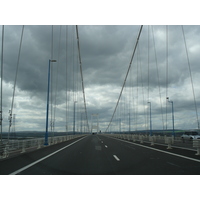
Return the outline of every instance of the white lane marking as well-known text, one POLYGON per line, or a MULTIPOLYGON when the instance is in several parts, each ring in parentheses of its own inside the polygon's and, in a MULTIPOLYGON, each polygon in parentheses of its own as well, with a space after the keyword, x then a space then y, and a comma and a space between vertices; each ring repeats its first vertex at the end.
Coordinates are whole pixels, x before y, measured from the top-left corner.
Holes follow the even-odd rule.
MULTIPOLYGON (((124 142, 132 144, 138 146, 149 149, 160 152, 171 155, 179 157, 190 160, 198 162, 200 162, 200 160, 192 158, 185 156, 184 156, 177 154, 161 150, 153 148, 146 146, 145 146, 138 144, 127 141, 121 140, 122 139, 112 138, 113 139, 114 139, 124 142)), ((106 137, 108 137, 107 135, 106 137)))
POLYGON ((120 161, 120 159, 115 155, 112 156, 118 161, 120 161))
POLYGON ((86 137, 81 138, 78 140, 60 149, 42 158, 24 167, 20 169, 15 171, 8 175, 15 175, 25 170, 38 163, 57 153, 65 149, 66 148, 67 148, 72 145, 78 142, 88 136, 84 136, 86 137))
POLYGON ((100 142, 103 143, 103 141, 100 142))
POLYGON ((166 162, 169 164, 177 167, 181 167, 180 166, 170 162, 166 162))
POLYGON ((109 148, 107 147, 109 146, 105 145, 106 148, 109 148))

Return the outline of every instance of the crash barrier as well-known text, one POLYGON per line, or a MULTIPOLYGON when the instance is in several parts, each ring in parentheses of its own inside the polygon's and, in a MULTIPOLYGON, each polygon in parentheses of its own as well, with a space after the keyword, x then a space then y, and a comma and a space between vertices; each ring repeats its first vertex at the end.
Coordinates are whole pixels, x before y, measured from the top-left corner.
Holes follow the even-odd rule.
MULTIPOLYGON (((10 156, 11 155, 17 154, 24 153, 27 151, 39 149, 45 147, 44 142, 45 142, 44 138, 34 138, 34 139, 16 140, 9 140, 9 142, 5 141, 2 142, 4 143, 0 143, 0 159, 6 158, 10 156)), ((86 135, 81 134, 79 135, 69 135, 63 136, 49 137, 48 140, 48 146, 63 142, 80 137, 84 136, 86 135)))
POLYGON ((172 144, 177 143, 182 143, 182 141, 180 137, 173 138, 175 137, 171 136, 162 135, 156 135, 150 136, 147 134, 134 134, 121 133, 117 134, 105 134, 116 138, 127 140, 130 140, 134 142, 135 142, 139 141, 141 144, 145 142, 150 142, 150 145, 153 146, 156 144, 167 144, 167 149, 172 149, 172 144))
MULTIPOLYGON (((183 147, 183 144, 185 145, 187 144, 185 143, 184 144, 181 138, 182 137, 178 137, 174 138, 173 136, 169 136, 163 135, 164 136, 158 135, 156 135, 150 136, 146 134, 129 134, 124 133, 120 134, 106 134, 107 136, 111 136, 117 138, 126 140, 130 140, 134 142, 140 142, 141 144, 145 142, 150 142, 151 147, 152 146, 156 144, 161 144, 161 145, 165 144, 167 145, 167 149, 172 149, 172 145, 175 144, 176 144, 177 148, 178 146, 183 147)), ((195 148, 197 149, 197 153, 194 155, 200 155, 200 141, 199 139, 195 139, 192 141, 188 141, 187 143, 188 146, 186 147, 191 149, 195 148)))
POLYGON ((194 139, 193 142, 193 147, 197 148, 197 153, 194 155, 200 155, 200 140, 196 139, 194 139))

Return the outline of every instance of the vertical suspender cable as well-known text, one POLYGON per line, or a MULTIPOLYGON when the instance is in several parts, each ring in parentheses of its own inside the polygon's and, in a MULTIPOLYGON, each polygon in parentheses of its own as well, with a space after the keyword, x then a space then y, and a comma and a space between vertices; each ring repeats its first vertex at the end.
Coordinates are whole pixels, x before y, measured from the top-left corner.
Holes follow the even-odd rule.
MULTIPOLYGON (((51 129, 51 133, 52 135, 53 123, 53 93, 52 95, 53 91, 53 69, 52 71, 53 67, 53 63, 52 62, 52 67, 50 68, 51 80, 50 89, 51 87, 51 124, 50 122, 51 129)), ((52 24, 52 28, 51 41, 51 61, 53 58, 53 28, 54 28, 52 24)))
POLYGON ((151 101, 149 99, 149 88, 150 76, 149 78, 150 75, 150 71, 149 66, 150 54, 149 56, 150 52, 150 34, 149 25, 148 28, 148 97, 147 102, 151 101))
MULTIPOLYGON (((150 52, 150 34, 149 25, 148 28, 148 61, 147 59, 148 64, 147 62, 148 68, 148 85, 147 98, 147 102, 151 101, 150 100, 149 97, 149 89, 150 75, 150 71, 149 66, 150 54, 149 56, 150 52)), ((149 115, 147 110, 147 121, 146 119, 147 125, 146 124, 147 130, 150 128, 149 125, 148 120, 149 122, 149 115)))
POLYGON ((81 75, 82 89, 83 93, 84 105, 86 117, 86 121, 88 129, 89 132, 89 128, 88 119, 87 112, 86 101, 84 87, 84 82, 83 78, 82 65, 80 51, 79 36, 78 31, 78 27, 76 24, 76 28, 77 42, 78 49, 79 59, 80 71, 81 75))
POLYGON ((138 104, 139 106, 138 99, 139 94, 138 89, 139 80, 138 73, 138 52, 139 52, 137 48, 137 68, 136 73, 137 71, 136 75, 137 73, 137 82, 136 80, 137 84, 137 89, 136 102, 136 132, 138 127, 137 124, 138 126, 138 106, 139 108, 138 104))
POLYGON ((185 48, 187 57, 188 65, 190 76, 192 88, 193 95, 195 108, 196 114, 197 123, 198 129, 200 128, 199 123, 198 114, 196 100, 194 88, 192 75, 191 70, 190 62, 188 53, 186 41, 184 31, 183 26, 180 27, 182 27, 182 31, 184 40, 185 48))
POLYGON ((157 56, 155 43, 154 34, 153 25, 152 28, 152 32, 153 40, 154 50, 156 65, 157 72, 157 76, 158 80, 157 78, 159 90, 160 102, 161 108, 161 112, 163 127, 163 131, 164 129, 164 123, 163 112, 162 101, 161 94, 160 83, 159 72, 158 67, 157 56))
POLYGON ((1 142, 2 144, 2 119, 3 121, 2 116, 2 111, 3 113, 2 108, 2 102, 3 88, 3 51, 4 47, 3 49, 4 45, 3 47, 4 41, 4 24, 2 27, 2 38, 1 53, 1 100, 0 105, 1 103, 0 107, 1 105, 0 110, 0 121, 1 131, 0 129, 1 133, 0 136, 1 142))
POLYGON ((17 78, 18 73, 19 63, 21 52, 22 41, 23 39, 24 26, 23 24, 22 29, 20 43, 18 55, 17 64, 16 72, 15 77, 14 86, 12 100, 9 119, 10 124, 9 122, 8 138, 8 142, 9 142, 10 132, 10 130, 12 122, 12 116, 14 101, 15 93, 17 78))
POLYGON ((167 112, 168 98, 168 25, 166 25, 166 131, 167 129, 167 112))
POLYGON ((60 25, 59 39, 58 50, 58 56, 57 67, 56 74, 56 78, 55 82, 56 80, 55 93, 55 101, 54 112, 53 127, 53 135, 54 137, 55 125, 56 110, 57 106, 57 92, 58 88, 57 90, 58 86, 58 76, 60 61, 60 53, 61 39, 61 34, 62 26, 60 25))
POLYGON ((147 123, 146 118, 145 106, 146 104, 145 103, 144 90, 143 77, 142 72, 141 59, 140 54, 141 56, 140 51, 139 44, 138 46, 138 50, 139 56, 138 54, 139 58, 138 56, 139 60, 139 64, 140 74, 142 86, 142 95, 144 110, 144 119, 145 123, 144 121, 145 127, 145 129, 147 129, 147 125, 146 127, 147 123))
POLYGON ((68 32, 68 28, 66 25, 66 135, 68 131, 68 77, 67 79, 68 71, 68 67, 67 60, 68 62, 67 55, 68 51, 67 46, 67 40, 68 32))
POLYGON ((118 100, 116 104, 116 106, 114 110, 113 114, 107 128, 106 129, 105 131, 106 133, 111 123, 117 108, 119 103, 119 101, 121 97, 125 83, 126 83, 126 80, 130 70, 132 64, 133 58, 134 57, 138 42, 139 42, 139 40, 143 26, 144 25, 141 25, 138 35, 135 46, 133 52, 129 66, 126 74, 124 82, 122 86, 122 87, 118 100))

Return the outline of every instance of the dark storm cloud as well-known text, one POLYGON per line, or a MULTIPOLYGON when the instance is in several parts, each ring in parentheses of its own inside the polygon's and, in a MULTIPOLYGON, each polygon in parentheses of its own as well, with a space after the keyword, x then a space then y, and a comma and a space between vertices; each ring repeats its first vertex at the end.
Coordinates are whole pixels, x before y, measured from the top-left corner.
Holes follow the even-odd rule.
MULTIPOLYGON (((85 89, 89 115, 98 112, 104 122, 109 122, 116 103, 128 68, 138 32, 140 26, 81 26, 79 28, 80 49, 81 55, 85 89)), ((147 94, 149 89, 149 96, 155 109, 152 113, 156 114, 160 112, 159 97, 159 91, 163 95, 161 100, 164 108, 166 97, 166 26, 157 26, 149 27, 149 44, 148 41, 148 27, 144 25, 139 43, 126 84, 126 89, 132 94, 132 98, 138 98, 138 113, 144 114, 143 108, 139 109, 147 100, 147 94), (148 44, 149 46, 149 64, 148 61, 148 44), (148 76, 148 64, 149 66, 149 79, 148 76)), ((23 99, 30 97, 29 99, 21 100, 21 103, 16 104, 18 109, 28 109, 31 103, 34 104, 31 108, 39 116, 41 112, 45 115, 45 108, 47 84, 48 61, 51 57, 51 42, 52 26, 25 26, 20 59, 17 83, 17 95, 23 99), (43 106, 37 108, 37 103, 43 106)), ((58 62, 51 65, 53 82, 53 96, 55 96, 55 88, 57 87, 57 117, 62 115, 63 128, 65 122, 66 90, 68 94, 67 100, 70 108, 69 113, 71 114, 73 110, 73 102, 77 96, 82 97, 77 48, 77 44, 75 30, 75 26, 69 26, 66 33, 66 26, 53 26, 53 58, 58 62), (56 85, 56 75, 58 69, 58 73, 57 86, 56 85), (78 80, 78 84, 74 85, 73 80, 78 80), (76 91, 75 95, 72 91, 76 91)), ((191 87, 188 64, 181 26, 168 26, 168 94, 176 103, 176 111, 181 113, 181 110, 193 110, 194 101, 191 91, 191 87), (190 98, 185 99, 186 91, 190 94, 190 98)), ((5 26, 4 59, 4 80, 8 87, 4 92, 4 106, 8 109, 12 94, 12 84, 14 83, 21 30, 22 26, 5 26)), ((187 44, 192 73, 194 80, 198 107, 199 74, 200 70, 199 66, 200 60, 199 54, 200 48, 199 26, 184 26, 185 36, 187 44)), ((55 104, 55 97, 52 102, 55 104)))

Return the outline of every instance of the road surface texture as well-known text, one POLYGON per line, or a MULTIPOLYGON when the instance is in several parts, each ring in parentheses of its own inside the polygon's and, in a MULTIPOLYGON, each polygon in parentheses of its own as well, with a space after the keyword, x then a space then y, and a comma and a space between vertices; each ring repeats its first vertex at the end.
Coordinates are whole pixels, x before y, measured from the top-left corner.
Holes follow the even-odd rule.
POLYGON ((195 155, 194 151, 179 149, 175 149, 167 150, 166 147, 157 145, 153 148, 148 144, 141 145, 140 143, 135 143, 128 141, 112 138, 99 134, 97 135, 89 135, 87 136, 40 149, 36 151, 27 153, 11 158, 0 161, 0 174, 40 175, 196 175, 200 174, 200 157, 195 155))

